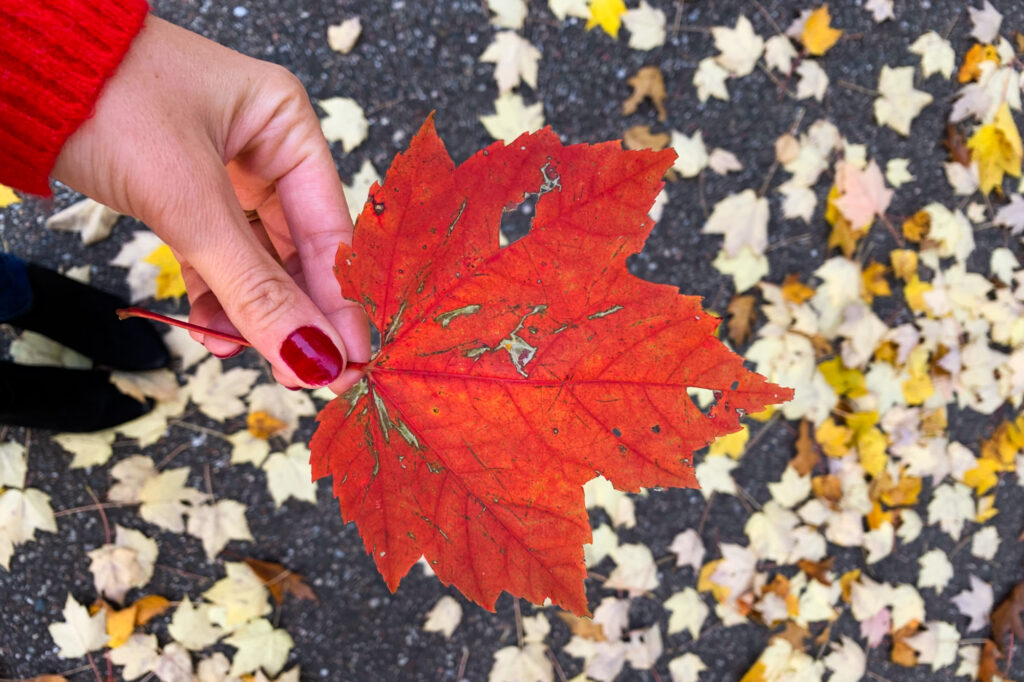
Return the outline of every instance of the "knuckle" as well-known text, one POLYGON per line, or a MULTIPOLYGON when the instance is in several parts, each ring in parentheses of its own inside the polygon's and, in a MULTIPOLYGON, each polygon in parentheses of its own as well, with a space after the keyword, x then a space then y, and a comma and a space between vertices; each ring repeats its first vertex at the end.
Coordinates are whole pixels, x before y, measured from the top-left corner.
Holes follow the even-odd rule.
POLYGON ((260 328, 264 328, 287 315, 296 308, 296 302, 291 283, 282 271, 281 275, 270 273, 263 275, 252 275, 242 278, 239 282, 233 298, 235 314, 242 320, 248 321, 252 324, 258 324, 260 328))

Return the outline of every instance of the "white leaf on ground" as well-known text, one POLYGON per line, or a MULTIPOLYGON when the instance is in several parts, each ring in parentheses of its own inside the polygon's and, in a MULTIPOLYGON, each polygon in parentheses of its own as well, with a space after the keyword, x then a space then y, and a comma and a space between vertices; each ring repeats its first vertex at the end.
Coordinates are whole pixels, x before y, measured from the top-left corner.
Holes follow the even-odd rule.
POLYGON ((123 393, 143 403, 148 396, 159 402, 172 401, 177 400, 179 391, 178 381, 174 373, 170 369, 163 368, 159 369, 137 372, 128 372, 116 370, 111 372, 111 382, 123 393))
POLYGON ((275 629, 268 620, 263 618, 251 622, 245 623, 223 642, 237 649, 232 661, 231 675, 241 675, 262 669, 273 675, 277 675, 285 665, 289 653, 295 643, 285 629, 275 629))
POLYGON ((541 56, 540 51, 529 42, 514 31, 503 31, 496 33, 492 42, 478 60, 495 64, 494 77, 501 94, 510 92, 523 81, 536 91, 537 85, 538 61, 541 56))
POLYGON ((561 21, 570 16, 583 19, 590 19, 590 13, 588 0, 548 0, 549 7, 554 15, 561 21))
POLYGON ((984 0, 982 8, 967 7, 972 24, 971 36, 975 38, 982 43, 993 43, 998 35, 1002 19, 1002 16, 988 0, 984 0))
POLYGON ((76 351, 46 337, 38 333, 26 330, 11 342, 8 352, 13 362, 24 365, 41 365, 85 369, 91 368, 93 363, 90 359, 76 351))
POLYGON ((182 533, 185 529, 183 515, 188 511, 188 507, 203 503, 209 496, 193 488, 186 487, 185 483, 190 471, 188 467, 181 467, 161 472, 145 480, 139 492, 140 516, 145 520, 173 532, 182 533))
POLYGON ((707 667, 699 656, 691 651, 671 660, 668 665, 668 669, 672 682, 698 682, 701 673, 707 669, 707 667))
POLYGON ((157 543, 140 532, 117 525, 116 530, 116 539, 114 543, 104 545, 87 553, 91 561, 89 568, 93 575, 97 592, 121 604, 128 590, 137 587, 143 587, 150 581, 158 552, 157 543))
POLYGON ((544 613, 539 612, 532 616, 526 616, 522 617, 523 639, 524 643, 543 643, 550 632, 550 623, 544 613))
POLYGON ((159 656, 156 635, 137 633, 130 636, 124 644, 110 651, 110 660, 115 665, 124 667, 120 674, 126 680, 133 680, 151 672, 159 656))
POLYGON ((254 436, 248 429, 245 428, 226 437, 227 441, 232 444, 231 464, 239 464, 248 463, 258 467, 262 464, 270 453, 271 447, 270 443, 265 439, 254 436))
POLYGON ((128 504, 132 504, 141 502, 140 494, 145 483, 158 474, 152 459, 143 455, 133 455, 115 464, 110 471, 111 477, 117 481, 108 492, 108 500, 128 504))
POLYGON ((382 182, 380 177, 369 159, 364 159, 359 171, 354 175, 351 184, 343 185, 344 194, 353 224, 362 211, 367 200, 370 188, 376 183, 382 182))
POLYGON ((886 181, 891 185, 896 188, 915 179, 913 175, 909 172, 909 166, 910 160, 905 158, 893 158, 888 161, 886 165, 885 176, 886 181))
POLYGON ((717 147, 713 149, 708 158, 708 165, 712 170, 720 175, 725 175, 730 172, 737 172, 743 170, 743 165, 733 153, 727 150, 717 147))
POLYGON ((615 531, 607 524, 602 524, 592 532, 592 542, 584 545, 584 559, 585 565, 589 568, 598 564, 618 546, 618 537, 615 531))
POLYGON ((997 529, 993 526, 985 526, 977 531, 972 538, 971 553, 975 556, 984 560, 991 561, 994 557, 1000 544, 1000 540, 997 529))
POLYGON ((500 649, 494 653, 494 663, 488 677, 488 682, 554 682, 554 671, 550 660, 545 653, 546 647, 541 644, 527 644, 522 648, 511 646, 500 649))
POLYGON ((630 599, 623 599, 610 596, 604 597, 594 612, 593 621, 602 627, 605 638, 611 641, 617 641, 621 640, 623 632, 628 629, 629 619, 630 599))
POLYGON ((529 106, 525 105, 521 95, 507 93, 498 97, 494 103, 496 113, 479 117, 487 132, 496 140, 501 140, 508 144, 524 133, 535 132, 544 126, 543 102, 539 101, 529 106))
POLYGON ((634 504, 630 496, 626 493, 616 490, 610 481, 602 476, 598 476, 584 484, 585 505, 588 509, 601 508, 607 513, 614 527, 632 528, 636 525, 634 504))
POLYGON ((69 433, 55 434, 52 438, 61 448, 74 456, 69 466, 73 469, 101 465, 108 461, 113 452, 112 444, 115 439, 115 433, 111 429, 92 433, 69 433))
POLYGON ((993 589, 991 585, 974 575, 970 575, 970 589, 961 592, 950 600, 956 606, 960 613, 971 618, 966 631, 970 632, 981 629, 988 623, 994 601, 993 589))
POLYGON ((864 3, 864 9, 871 12, 875 22, 880 23, 889 19, 894 19, 893 6, 893 0, 866 0, 864 3))
POLYGON ((216 643, 225 634, 223 630, 212 623, 210 618, 211 604, 199 603, 194 606, 188 596, 185 596, 176 609, 168 625, 168 632, 172 638, 186 648, 192 650, 201 650, 216 643))
POLYGON ((611 552, 611 556, 617 567, 611 572, 604 584, 605 589, 618 589, 627 591, 631 596, 639 596, 656 588, 659 583, 657 566, 654 561, 651 551, 647 546, 639 544, 625 544, 617 547, 611 552))
POLYGON ((992 251, 990 259, 990 273, 1008 286, 1012 286, 1014 281, 1014 274, 1019 268, 1020 264, 1013 252, 1009 249, 1005 247, 998 247, 992 251))
POLYGON ((316 504, 316 485, 312 480, 312 473, 309 461, 310 451, 304 443, 293 443, 283 453, 279 452, 272 453, 267 459, 263 466, 267 476, 267 485, 276 506, 280 507, 286 500, 292 497, 312 504, 316 504))
POLYGON ((676 566, 690 565, 695 572, 699 572, 706 551, 700 536, 695 529, 690 528, 676 535, 668 550, 677 555, 676 566))
POLYGON ((200 364, 186 386, 186 390, 190 398, 202 412, 214 420, 221 421, 246 413, 246 407, 242 398, 248 394, 260 374, 259 370, 237 367, 224 373, 221 360, 213 355, 200 364))
POLYGON ((449 595, 443 595, 428 613, 423 629, 427 632, 438 632, 443 634, 446 638, 450 638, 461 621, 463 611, 461 606, 456 599, 449 595))
POLYGON ((729 72, 717 63, 713 57, 707 57, 700 61, 693 77, 693 85, 696 87, 699 101, 703 103, 711 97, 725 101, 730 100, 725 80, 729 77, 729 72))
POLYGON ((909 66, 893 68, 883 64, 879 77, 878 90, 881 96, 874 101, 875 118, 878 125, 886 125, 904 136, 909 136, 912 122, 925 106, 932 102, 932 96, 926 92, 915 90, 913 86, 914 68, 909 66))
POLYGON ((138 230, 132 235, 132 239, 123 245, 116 257, 111 261, 111 265, 129 269, 127 280, 130 290, 130 301, 134 303, 149 298, 155 297, 157 290, 157 276, 160 271, 159 267, 144 260, 156 250, 164 245, 163 241, 149 230, 138 230))
POLYGON ((652 669, 663 652, 663 644, 659 625, 656 623, 650 627, 642 630, 634 630, 630 632, 630 638, 626 650, 626 660, 634 670, 647 670, 652 669))
POLYGON ((979 170, 979 166, 977 162, 973 162, 969 167, 956 162, 944 162, 943 166, 947 180, 956 195, 965 196, 969 196, 978 190, 980 183, 979 170))
POLYGON ((740 15, 734 28, 719 26, 712 27, 711 31, 716 47, 721 53, 714 59, 733 76, 739 77, 747 75, 752 72, 764 49, 764 40, 754 31, 751 23, 744 15, 740 15))
POLYGON ((232 540, 253 541, 245 516, 246 506, 236 500, 224 499, 212 504, 205 504, 192 507, 187 511, 188 516, 187 533, 200 539, 208 559, 212 561, 228 542, 232 540))
POLYGON ((89 245, 103 240, 107 238, 121 214, 108 207, 93 200, 86 198, 67 207, 46 219, 45 226, 49 229, 59 231, 78 232, 84 244, 89 245))
POLYGON ((248 398, 250 415, 259 412, 269 415, 283 424, 281 430, 273 435, 279 435, 287 441, 291 440, 294 433, 298 427, 300 418, 316 415, 316 409, 307 391, 293 391, 279 384, 273 384, 259 384, 251 392, 248 398))
POLYGON ((691 178, 697 176, 708 164, 709 159, 702 135, 698 129, 691 137, 674 130, 671 133, 671 146, 678 156, 671 167, 677 171, 685 178, 691 178))
POLYGON ((525 0, 487 0, 487 6, 494 15, 491 19, 492 24, 499 27, 513 29, 521 29, 527 14, 527 6, 525 0))
POLYGON ((784 35, 776 34, 768 39, 765 44, 764 55, 765 61, 769 68, 773 68, 783 74, 789 75, 792 69, 792 62, 798 55, 790 39, 784 35))
POLYGON ((666 631, 670 635, 685 631, 689 631, 693 639, 697 641, 701 629, 710 611, 696 590, 691 587, 687 587, 683 590, 675 593, 665 601, 664 607, 670 611, 670 615, 666 631))
POLYGON ((662 10, 654 8, 644 0, 640 0, 639 8, 627 10, 622 16, 622 21, 630 35, 628 43, 629 47, 638 50, 649 50, 663 45, 666 37, 666 15, 662 10))
POLYGON ((64 621, 50 624, 48 628, 54 642, 59 648, 58 657, 71 659, 83 657, 90 652, 101 650, 106 644, 108 639, 106 629, 106 611, 100 610, 94 615, 90 616, 86 607, 78 603, 69 592, 63 612, 64 621))
POLYGON ((752 250, 755 254, 762 255, 767 245, 767 228, 769 216, 769 204, 766 198, 757 196, 753 189, 747 189, 739 193, 730 195, 719 201, 714 207, 711 214, 702 229, 703 234, 721 234, 725 237, 723 248, 728 258, 738 258, 744 249, 752 250))
POLYGON ((50 504, 50 496, 35 488, 21 489, 8 489, 0 492, 0 537, 6 537, 12 544, 16 545, 33 540, 36 531, 56 532, 57 526, 50 504))
POLYGON ((1009 227, 1012 234, 1017 234, 1024 230, 1024 198, 1021 194, 1013 193, 1010 197, 1010 203, 999 208, 993 220, 994 224, 1009 227))
POLYGON ((367 137, 369 125, 362 108, 354 99, 345 97, 335 97, 319 100, 318 104, 328 115, 320 121, 322 131, 328 142, 342 142, 343 151, 347 154, 360 145, 367 137))
POLYGON ((932 621, 927 623, 925 630, 905 639, 906 643, 918 652, 918 664, 930 664, 933 671, 954 663, 956 659, 960 636, 955 627, 948 623, 932 621))
POLYGON ((215 624, 229 629, 239 624, 269 614, 272 609, 268 602, 269 592, 257 575, 243 562, 225 562, 226 577, 218 581, 202 595, 215 606, 210 611, 210 619, 215 624))
POLYGON ((909 48, 910 52, 921 56, 922 77, 927 78, 936 73, 942 74, 947 79, 951 77, 955 66, 955 52, 949 42, 934 31, 928 31, 920 36, 909 48))
POLYGON ((835 183, 840 195, 834 200, 834 204, 853 227, 860 228, 871 223, 876 215, 883 215, 891 202, 894 192, 886 187, 879 167, 874 160, 863 170, 843 161, 836 163, 836 179, 835 183))
POLYGON ((815 59, 805 59, 796 67, 796 73, 799 77, 797 84, 796 99, 814 98, 821 103, 826 93, 829 85, 829 79, 825 71, 815 59))
POLYGON ((187 370, 210 354, 203 344, 196 342, 185 329, 171 326, 164 334, 164 341, 172 355, 180 360, 182 370, 187 370))
POLYGON ((176 643, 172 642, 166 646, 153 664, 152 669, 153 674, 162 682, 193 682, 194 678, 191 657, 186 649, 176 643))
POLYGON ((954 540, 959 540, 965 522, 975 519, 975 507, 970 487, 960 483, 944 483, 934 489, 931 500, 928 505, 928 525, 936 524, 954 540))
POLYGON ((932 586, 939 594, 943 591, 953 575, 953 568, 946 551, 939 549, 932 549, 919 557, 920 573, 917 585, 921 589, 932 586))
POLYGON ((331 49, 344 54, 348 54, 354 47, 361 34, 361 22, 359 17, 351 17, 336 25, 329 25, 327 31, 327 38, 328 44, 331 49))
POLYGON ((0 443, 0 487, 23 488, 27 469, 27 461, 24 445, 14 441, 0 443))
POLYGON ((852 637, 843 635, 839 643, 831 642, 831 652, 823 659, 827 668, 833 671, 830 682, 857 682, 862 679, 866 670, 867 658, 865 653, 852 637))
POLYGON ((736 495, 736 485, 730 472, 738 466, 738 462, 730 457, 723 455, 706 457, 704 461, 697 465, 695 469, 695 474, 700 484, 701 491, 705 498, 709 498, 713 492, 717 492, 736 495))

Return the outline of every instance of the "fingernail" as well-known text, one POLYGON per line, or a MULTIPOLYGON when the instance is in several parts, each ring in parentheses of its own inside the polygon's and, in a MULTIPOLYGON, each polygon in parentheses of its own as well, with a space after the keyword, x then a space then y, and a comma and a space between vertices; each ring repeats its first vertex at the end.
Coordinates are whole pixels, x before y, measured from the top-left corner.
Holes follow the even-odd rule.
POLYGON ((336 379, 343 367, 341 353, 326 334, 314 326, 303 326, 291 333, 283 342, 281 348, 281 357, 302 382, 315 386, 324 386, 336 379))
POLYGON ((228 359, 236 356, 242 352, 243 347, 239 347, 231 352, 227 354, 221 355, 222 354, 212 353, 220 359, 228 359))

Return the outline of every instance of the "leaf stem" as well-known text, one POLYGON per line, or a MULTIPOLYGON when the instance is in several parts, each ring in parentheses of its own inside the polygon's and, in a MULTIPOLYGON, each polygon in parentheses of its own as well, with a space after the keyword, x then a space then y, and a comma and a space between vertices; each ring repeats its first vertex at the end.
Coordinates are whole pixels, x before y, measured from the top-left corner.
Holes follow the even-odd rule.
MULTIPOLYGON (((176 319, 144 308, 132 306, 115 310, 120 320, 136 317, 147 319, 192 331, 247 347, 252 347, 251 343, 243 337, 229 333, 221 332, 185 321, 176 319)), ((345 366, 350 369, 364 370, 369 363, 350 361, 345 366)))

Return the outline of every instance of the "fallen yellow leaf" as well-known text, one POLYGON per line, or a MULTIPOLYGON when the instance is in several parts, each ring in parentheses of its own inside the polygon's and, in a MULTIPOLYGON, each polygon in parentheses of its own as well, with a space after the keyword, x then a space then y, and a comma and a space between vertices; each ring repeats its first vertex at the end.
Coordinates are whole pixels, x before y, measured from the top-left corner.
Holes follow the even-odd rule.
POLYGON ((157 283, 155 296, 157 299, 174 298, 182 296, 186 291, 185 283, 182 277, 180 265, 174 256, 169 246, 161 245, 142 260, 158 267, 159 271, 156 278, 157 283))
POLYGON ((839 40, 843 32, 830 26, 831 19, 827 3, 813 11, 808 18, 801 35, 801 40, 808 52, 813 55, 818 56, 824 55, 839 40))
POLYGON ((743 453, 750 434, 748 426, 744 425, 740 431, 720 437, 710 444, 708 455, 726 455, 738 460, 743 453))
POLYGON ((0 209, 20 202, 20 199, 11 188, 0 184, 0 209))
POLYGON ((815 430, 815 439, 819 444, 826 455, 837 458, 845 455, 849 450, 853 434, 852 430, 835 422, 831 416, 815 430))
POLYGON ((976 80, 980 77, 981 73, 980 64, 984 61, 990 61, 998 65, 1000 61, 997 49, 994 46, 985 44, 974 44, 965 55, 964 60, 958 72, 958 81, 962 84, 976 80))
POLYGON ((991 123, 980 126, 966 143, 971 152, 971 158, 979 164, 980 190, 987 195, 994 189, 1001 187, 1005 173, 1017 178, 1021 176, 1021 164, 1024 153, 1021 138, 1007 103, 1003 102, 991 123))
POLYGON ((586 25, 586 31, 596 26, 600 26, 604 31, 616 39, 618 31, 621 26, 621 17, 628 10, 623 0, 590 0, 590 17, 586 25))

